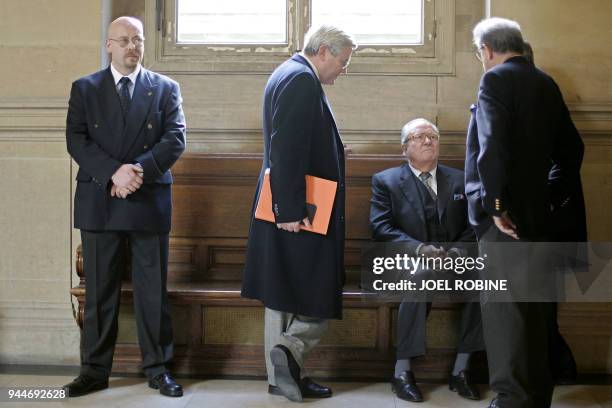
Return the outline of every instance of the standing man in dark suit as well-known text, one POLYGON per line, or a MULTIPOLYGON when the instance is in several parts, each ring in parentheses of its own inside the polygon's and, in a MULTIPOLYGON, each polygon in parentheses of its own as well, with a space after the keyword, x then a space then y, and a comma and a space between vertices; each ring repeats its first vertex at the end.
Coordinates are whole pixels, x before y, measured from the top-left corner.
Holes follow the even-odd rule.
POLYGON ((265 307, 265 351, 269 385, 268 393, 284 396, 293 401, 300 401, 305 397, 331 397, 331 389, 320 386, 304 375, 304 359, 317 344, 327 328, 328 319, 340 319, 342 315, 342 292, 344 281, 344 201, 345 193, 343 145, 328 101, 321 84, 332 85, 339 75, 346 72, 355 43, 349 35, 331 25, 310 29, 306 36, 304 50, 283 63, 271 75, 265 89, 263 114, 264 156, 255 201, 256 203, 266 169, 270 168, 270 180, 276 224, 252 218, 250 227, 242 291, 244 297, 261 300, 265 307), (301 223, 308 224, 305 196, 305 175, 310 175, 336 181, 337 190, 327 235, 299 231, 301 223))
POLYGON ((81 232, 86 288, 85 312, 81 343, 81 373, 75 380, 65 386, 68 396, 75 397, 108 387, 116 339, 121 280, 125 260, 123 254, 125 239, 130 245, 134 304, 143 369, 149 380, 149 387, 160 390, 160 394, 176 397, 182 395, 182 389, 169 374, 167 366, 173 357, 172 326, 166 290, 168 255, 168 236, 171 224, 171 167, 185 149, 185 120, 181 106, 182 100, 178 84, 166 77, 147 70, 140 65, 144 48, 143 25, 138 19, 121 16, 109 25, 106 47, 113 60, 108 68, 82 78, 73 83, 69 103, 66 134, 68 151, 79 166, 74 204, 74 224, 81 232))
MULTIPOLYGON (((464 192, 464 175, 462 171, 438 164, 440 135, 436 126, 427 120, 419 118, 409 122, 402 128, 401 135, 402 152, 407 161, 401 166, 388 169, 373 176, 370 221, 374 241, 383 242, 407 242, 415 256, 443 257, 463 254, 466 249, 447 244, 448 248, 436 247, 436 243, 473 242, 475 237, 467 218, 467 204, 464 192)), ((431 308, 431 302, 405 302, 401 303, 398 314, 397 341, 397 359, 394 376, 391 381, 393 390, 399 398, 414 402, 424 401, 416 382, 411 367, 411 359, 426 354, 426 320, 431 308)), ((470 379, 468 367, 470 357, 473 352, 484 350, 479 303, 469 302, 463 305, 457 358, 449 380, 450 389, 457 392, 462 397, 476 400, 480 398, 478 391, 470 379)))
MULTIPOLYGON (((492 18, 481 22, 474 28, 474 43, 485 72, 481 80, 474 120, 468 131, 466 159, 466 192, 468 196, 470 220, 474 225, 482 251, 486 253, 496 243, 547 241, 552 236, 551 219, 551 202, 548 185, 549 173, 553 165, 566 174, 577 174, 582 157, 583 145, 570 117, 560 91, 554 80, 523 58, 523 39, 518 23, 506 19, 492 18)), ((548 302, 496 302, 482 297, 481 304, 484 335, 488 358, 491 388, 498 394, 489 407, 550 407, 553 383, 548 360, 548 328, 553 309, 548 302)), ((535 280, 545 277, 546 271, 528 264, 528 271, 516 269, 516 252, 510 243, 493 259, 488 260, 485 274, 500 273, 509 278, 510 287, 514 276, 526 275, 535 280)))

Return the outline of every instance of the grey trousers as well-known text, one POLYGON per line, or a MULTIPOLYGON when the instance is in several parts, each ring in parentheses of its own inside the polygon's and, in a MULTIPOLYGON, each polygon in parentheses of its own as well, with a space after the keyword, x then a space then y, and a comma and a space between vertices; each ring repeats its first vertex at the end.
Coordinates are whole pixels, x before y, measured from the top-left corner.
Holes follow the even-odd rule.
POLYGON ((265 352, 266 366, 268 377, 268 381, 270 385, 276 386, 276 381, 274 375, 274 367, 270 358, 270 352, 273 347, 280 344, 288 348, 299 366, 302 378, 304 377, 304 362, 308 355, 319 342, 321 338, 327 330, 328 326, 328 320, 273 310, 265 307, 265 326, 264 330, 265 340, 265 352))

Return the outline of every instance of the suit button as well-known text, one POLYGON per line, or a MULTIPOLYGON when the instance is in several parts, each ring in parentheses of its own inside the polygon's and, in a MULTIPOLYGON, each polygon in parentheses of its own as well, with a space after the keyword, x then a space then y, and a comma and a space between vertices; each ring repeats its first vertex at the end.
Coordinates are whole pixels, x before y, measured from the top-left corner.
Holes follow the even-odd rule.
POLYGON ((148 145, 144 145, 143 148, 144 149, 146 150, 148 147, 148 145))
POLYGON ((151 123, 150 122, 147 126, 148 129, 152 129, 153 127, 151 123))
POLYGON ((344 183, 340 183, 340 187, 342 190, 345 186, 345 184, 344 183))
POLYGON ((94 125, 94 128, 98 128, 98 124, 96 122, 94 125))
POLYGON ((340 221, 343 222, 344 222, 344 216, 340 216, 340 221))

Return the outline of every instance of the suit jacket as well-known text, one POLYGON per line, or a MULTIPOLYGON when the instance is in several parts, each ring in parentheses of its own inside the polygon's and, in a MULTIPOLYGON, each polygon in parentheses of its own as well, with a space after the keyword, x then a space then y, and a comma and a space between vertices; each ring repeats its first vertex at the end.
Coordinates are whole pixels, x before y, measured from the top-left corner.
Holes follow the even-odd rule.
POLYGON ((308 232, 293 233, 277 229, 275 224, 251 218, 242 291, 242 296, 261 300, 265 306, 275 310, 322 318, 342 318, 342 289, 344 282, 344 151, 332 112, 318 78, 302 56, 295 55, 277 68, 269 78, 264 94, 263 124, 264 158, 254 203, 256 203, 266 167, 270 169, 270 181, 276 222, 289 222, 301 220, 306 217, 305 188, 305 175, 311 175, 339 182, 328 231, 325 236, 308 232))
POLYGON ((87 230, 132 230, 166 232, 170 230, 171 220, 171 189, 172 177, 170 169, 186 147, 185 120, 181 106, 182 100, 178 84, 173 80, 142 68, 136 80, 129 112, 125 123, 118 94, 110 67, 79 79, 72 84, 67 118, 66 135, 68 152, 79 166, 74 203, 74 222, 76 228, 87 230), (127 163, 140 163, 144 171, 144 182, 140 189, 123 199, 110 196, 111 177, 120 166, 127 163))
POLYGON ((466 190, 469 200, 471 219, 480 235, 484 231, 483 224, 491 224, 490 216, 501 215, 505 210, 516 225, 519 238, 530 240, 545 240, 551 237, 551 199, 548 184, 549 173, 552 165, 558 166, 560 172, 567 174, 578 174, 582 158, 583 144, 570 116, 559 89, 553 79, 520 56, 516 56, 491 69, 484 74, 481 80, 475 117, 468 132, 466 159, 466 190))
MULTIPOLYGON (((413 253, 421 243, 426 243, 428 239, 425 214, 416 183, 420 183, 413 174, 407 162, 403 165, 385 170, 374 175, 372 179, 372 193, 370 213, 370 225, 374 241, 386 242, 407 242, 413 253)), ((447 234, 446 242, 463 242, 474 241, 475 237, 467 218, 467 204, 464 192, 464 176, 462 171, 443 165, 438 165, 436 174, 437 186, 437 207, 439 219, 447 234)))

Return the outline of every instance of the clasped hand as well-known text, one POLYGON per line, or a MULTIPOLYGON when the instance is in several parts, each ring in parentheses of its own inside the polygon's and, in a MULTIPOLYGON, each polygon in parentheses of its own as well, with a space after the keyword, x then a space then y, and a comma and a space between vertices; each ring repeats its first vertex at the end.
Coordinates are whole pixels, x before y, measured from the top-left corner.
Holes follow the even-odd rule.
POLYGON ((118 169, 112 177, 111 197, 116 197, 124 199, 130 194, 134 192, 140 188, 143 182, 143 170, 141 166, 130 164, 124 164, 118 169))
POLYGON ((442 259, 449 258, 455 258, 464 256, 465 251, 456 247, 452 247, 447 251, 441 245, 439 248, 431 244, 427 244, 422 246, 419 250, 418 255, 422 255, 428 258, 438 258, 442 259))

